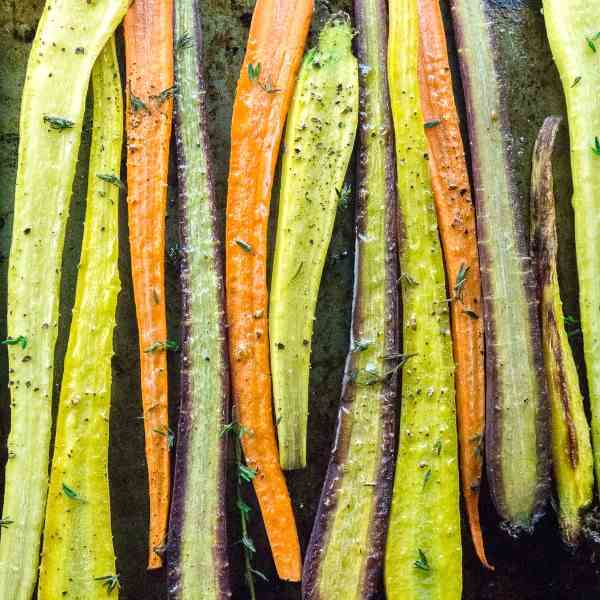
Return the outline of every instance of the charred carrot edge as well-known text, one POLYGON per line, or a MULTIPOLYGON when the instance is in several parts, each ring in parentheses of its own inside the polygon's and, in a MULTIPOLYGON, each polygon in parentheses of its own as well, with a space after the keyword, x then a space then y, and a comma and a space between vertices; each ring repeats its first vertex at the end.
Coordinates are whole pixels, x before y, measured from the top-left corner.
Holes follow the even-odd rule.
POLYGON ((293 511, 285 480, 280 466, 272 414, 267 311, 268 307, 267 274, 267 235, 270 198, 284 122, 289 107, 307 36, 313 9, 313 0, 257 0, 249 33, 248 45, 239 80, 233 110, 231 133, 231 148, 226 227, 226 297, 231 363, 232 388, 238 423, 249 432, 241 438, 247 466, 256 471, 253 483, 259 502, 277 571, 280 578, 292 581, 300 580, 301 560, 299 543, 293 511))
POLYGON ((479 500, 483 461, 483 443, 485 420, 485 378, 483 322, 479 260, 474 209, 459 122, 453 91, 443 19, 438 0, 419 0, 420 53, 419 72, 421 100, 428 146, 430 173, 447 275, 450 282, 454 282, 461 271, 467 274, 457 294, 450 288, 451 306, 451 322, 454 358, 456 364, 455 379, 459 443, 460 471, 465 502, 472 540, 478 556, 483 565, 492 569, 486 558, 479 516, 479 500))
POLYGON ((139 334, 141 389, 144 419, 146 454, 149 479, 150 518, 148 560, 148 569, 160 568, 165 545, 169 510, 170 464, 166 343, 166 318, 164 272, 165 220, 169 150, 172 121, 173 67, 173 0, 136 0, 127 13, 124 24, 127 90, 127 176, 129 219, 129 232, 133 285, 139 334))
POLYGON ((574 213, 577 266, 579 285, 579 305, 590 403, 595 472, 596 478, 600 480, 600 319, 598 313, 600 302, 600 240, 596 218, 600 207, 600 114, 596 99, 600 81, 600 59, 597 21, 599 4, 597 0, 573 0, 566 2, 559 0, 543 0, 543 8, 547 34, 555 63, 560 75, 567 108, 573 190, 572 204, 574 213))
POLYGON ((569 545, 576 545, 580 536, 583 510, 591 504, 593 497, 594 472, 590 430, 585 413, 578 375, 566 330, 558 279, 557 263, 558 247, 552 161, 556 139, 562 121, 561 117, 547 117, 540 131, 534 149, 532 169, 531 202, 531 230, 532 256, 536 269, 539 289, 544 358, 552 419, 552 455, 558 502, 558 515, 564 542, 569 545))

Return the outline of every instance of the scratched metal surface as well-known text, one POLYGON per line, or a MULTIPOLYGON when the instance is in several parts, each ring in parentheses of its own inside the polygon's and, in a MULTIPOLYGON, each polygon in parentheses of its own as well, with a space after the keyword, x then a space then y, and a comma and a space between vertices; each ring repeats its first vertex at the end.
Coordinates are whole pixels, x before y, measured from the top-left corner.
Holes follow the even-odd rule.
MULTIPOLYGON (((121 211, 121 273, 124 287, 119 302, 115 347, 110 469, 114 535, 124 600, 156 600, 166 598, 164 573, 146 573, 147 491, 138 379, 137 336, 132 298, 124 204, 121 211)), ((476 561, 468 536, 464 536, 464 598, 468 600, 557 599, 588 599, 600 593, 599 549, 588 543, 575 556, 562 548, 553 515, 545 518, 533 536, 516 542, 501 531, 484 486, 482 502, 483 523, 490 557, 497 570, 493 573, 485 572, 476 561)), ((353 211, 351 206, 339 213, 318 307, 311 381, 310 466, 304 471, 287 475, 304 548, 307 543, 332 440, 344 358, 347 349, 351 298, 353 211)), ((487 0, 490 18, 502 49, 500 67, 505 80, 514 144, 513 161, 518 174, 525 219, 526 215, 531 149, 538 129, 547 113, 563 113, 562 92, 547 46, 539 0, 487 0)), ((18 110, 26 62, 42 0, 0 0, 0 336, 5 337, 6 258, 9 248, 18 137, 18 110)), ((250 22, 253 0, 204 0, 203 6, 206 35, 211 140, 215 157, 219 201, 224 204, 229 141, 229 123, 234 91, 250 22)), ((85 205, 86 168, 90 130, 85 129, 65 251, 62 292, 61 333, 57 356, 62 363, 74 290, 85 205)), ((560 204, 561 273, 564 297, 568 312, 576 315, 576 286, 567 145, 559 153, 557 190, 560 204)), ((258 549, 255 567, 267 574, 271 582, 259 585, 258 597, 267 600, 299 600, 299 587, 276 581, 260 520, 255 518, 250 528, 258 549)), ((174 205, 170 201, 167 218, 169 234, 167 264, 170 329, 176 337, 179 311, 177 279, 177 240, 174 227, 174 205)), ((236 515, 233 505, 229 511, 231 551, 235 598, 247 599, 243 581, 236 515)), ((0 354, 0 430, 2 437, 2 459, 6 458, 5 440, 8 429, 6 355, 4 349, 0 354)), ((177 356, 170 359, 172 420, 176 418, 177 388, 177 356)), ((329 9, 350 8, 350 0, 331 0, 329 9)), ((322 2, 315 23, 328 10, 322 2)))

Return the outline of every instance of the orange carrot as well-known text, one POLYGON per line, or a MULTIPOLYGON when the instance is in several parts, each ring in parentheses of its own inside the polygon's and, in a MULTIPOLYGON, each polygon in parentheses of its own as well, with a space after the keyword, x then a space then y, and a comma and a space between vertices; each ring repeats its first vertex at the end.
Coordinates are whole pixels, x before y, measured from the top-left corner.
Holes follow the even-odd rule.
POLYGON ((451 312, 457 405, 461 479, 472 539, 477 553, 483 565, 492 568, 486 559, 479 517, 479 491, 482 473, 485 414, 485 377, 480 272, 474 212, 471 196, 458 115, 455 104, 443 22, 438 0, 419 0, 419 15, 421 39, 419 70, 421 99, 428 142, 434 197, 445 261, 448 285, 452 294, 451 312))
POLYGON ((164 282, 165 219, 169 154, 172 117, 173 69, 173 13, 172 0, 136 0, 129 10, 124 23, 128 96, 126 125, 127 133, 127 171, 130 245, 134 294, 139 334, 141 385, 144 420, 146 453, 149 481, 150 515, 148 569, 161 568, 165 543, 169 505, 171 436, 168 424, 168 393, 167 384, 165 287, 164 282))
POLYGON ((301 573, 301 556, 293 511, 284 476, 280 467, 272 414, 267 311, 268 305, 267 276, 267 234, 270 198, 284 122, 289 106, 311 19, 313 7, 313 0, 257 0, 249 35, 247 50, 238 84, 233 112, 231 135, 231 150, 227 210, 226 245, 226 281, 232 384, 237 420, 247 433, 241 437, 247 466, 257 471, 253 481, 279 578, 299 582, 301 573))

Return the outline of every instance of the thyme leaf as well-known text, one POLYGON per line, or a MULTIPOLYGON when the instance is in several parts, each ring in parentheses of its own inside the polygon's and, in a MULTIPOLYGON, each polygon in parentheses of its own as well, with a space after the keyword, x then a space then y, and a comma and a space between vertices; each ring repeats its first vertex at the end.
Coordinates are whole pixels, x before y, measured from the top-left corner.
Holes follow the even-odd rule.
POLYGON ((598 136, 596 136, 595 139, 594 145, 592 148, 593 153, 598 156, 600 156, 600 140, 598 136))
POLYGON ((574 80, 572 86, 571 84, 571 88, 573 88, 577 86, 580 82, 582 79, 582 77, 580 76, 576 76, 574 80))
POLYGON ((464 288, 470 268, 465 263, 461 263, 456 278, 454 289, 455 298, 461 301, 463 300, 463 296, 464 288))
POLYGON ((352 187, 348 184, 344 184, 341 190, 336 187, 335 190, 338 200, 338 208, 345 209, 349 206, 349 202, 352 195, 352 187))
POLYGON ((248 76, 250 81, 256 81, 259 79, 261 70, 261 63, 257 63, 256 65, 249 63, 248 66, 248 76))
POLYGON ((110 575, 95 577, 94 580, 101 582, 106 589, 109 594, 116 589, 120 587, 119 574, 114 575, 110 575))
POLYGON ((174 85, 162 91, 157 95, 150 96, 155 101, 160 105, 165 102, 175 94, 178 86, 174 85))
POLYGON ((241 249, 248 253, 252 252, 252 246, 243 240, 239 239, 236 239, 235 242, 241 249))
POLYGON ((10 337, 0 342, 1 345, 20 345, 22 349, 26 349, 28 342, 27 337, 21 335, 15 338, 10 337))
POLYGON ((81 497, 79 493, 72 488, 64 482, 62 484, 62 490, 65 496, 72 500, 81 502, 85 503, 87 501, 81 497))
POLYGON ((431 119, 433 120, 426 121, 424 124, 425 129, 429 129, 437 126, 442 123, 440 119, 431 119))
POLYGON ((589 37, 587 35, 585 39, 586 39, 588 47, 595 53, 597 52, 597 48, 595 44, 595 42, 599 40, 600 38, 600 31, 593 36, 589 37))
POLYGON ((418 559, 414 563, 415 568, 425 571, 430 571, 431 569, 427 557, 423 551, 419 547, 418 552, 418 559))
POLYGON ((97 177, 103 181, 119 188, 125 192, 128 190, 122 180, 117 176, 113 174, 97 174, 97 177))
POLYGON ((0 519, 0 528, 9 528, 7 527, 15 522, 12 519, 3 517, 3 518, 0 519))
POLYGON ((177 342, 170 340, 164 341, 157 341, 151 344, 148 348, 143 351, 146 353, 153 353, 159 351, 172 351, 177 352, 179 349, 179 345, 177 342))
POLYGON ((173 449, 175 442, 175 435, 170 427, 166 428, 164 427, 152 429, 154 430, 152 431, 167 438, 167 444, 169 449, 173 449))
POLYGON ((178 52, 190 48, 193 44, 193 38, 189 32, 185 32, 176 40, 175 51, 178 52))
POLYGON ((52 128, 52 129, 60 131, 67 129, 73 128, 75 124, 74 122, 62 117, 53 116, 49 115, 44 115, 42 120, 52 128))

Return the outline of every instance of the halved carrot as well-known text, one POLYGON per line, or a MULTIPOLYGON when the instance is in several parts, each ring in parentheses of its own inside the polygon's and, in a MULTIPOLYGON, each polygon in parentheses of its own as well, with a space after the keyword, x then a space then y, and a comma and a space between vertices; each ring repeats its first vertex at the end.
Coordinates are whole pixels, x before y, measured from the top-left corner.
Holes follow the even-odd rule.
POLYGON ((165 545, 169 504, 170 474, 166 345, 166 320, 164 274, 165 222, 169 152, 172 118, 173 70, 173 0, 137 0, 130 8, 124 22, 128 98, 126 125, 127 133, 127 171, 130 243, 133 285, 139 333, 141 385, 149 482, 150 512, 148 569, 162 567, 162 553, 165 545))
POLYGON ((438 0, 419 0, 420 51, 419 72, 421 99, 429 152, 429 162, 435 203, 449 287, 452 293, 451 318, 454 357, 456 365, 455 378, 459 441, 460 469, 464 498, 472 539, 478 556, 484 566, 492 568, 486 559, 479 517, 479 493, 482 473, 485 414, 485 381, 483 328, 479 258, 478 254, 474 208, 472 201, 459 120, 454 97, 443 20, 438 0))
POLYGON ((248 466, 257 472, 253 480, 279 578, 294 581, 300 580, 301 558, 295 521, 285 480, 280 467, 272 414, 267 315, 268 303, 267 280, 267 235, 270 197, 283 127, 301 60, 313 9, 313 0, 257 0, 233 109, 226 235, 226 291, 233 394, 238 423, 250 432, 242 437, 243 449, 248 466))

